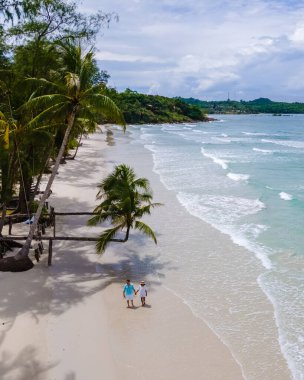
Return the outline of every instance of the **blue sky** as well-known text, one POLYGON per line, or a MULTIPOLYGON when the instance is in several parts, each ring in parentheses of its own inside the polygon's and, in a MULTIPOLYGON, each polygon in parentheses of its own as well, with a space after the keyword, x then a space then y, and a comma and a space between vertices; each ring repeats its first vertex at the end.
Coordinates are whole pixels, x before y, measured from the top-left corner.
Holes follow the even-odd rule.
POLYGON ((288 0, 165 0, 83 0, 82 9, 91 12, 99 8, 106 12, 116 12, 119 16, 119 22, 111 24, 98 39, 97 44, 98 48, 97 55, 101 68, 107 70, 111 76, 110 85, 121 91, 127 87, 144 93, 172 96, 194 97, 206 100, 226 99, 229 91, 230 99, 241 99, 248 100, 260 97, 268 97, 275 100, 304 102, 304 1, 288 0))

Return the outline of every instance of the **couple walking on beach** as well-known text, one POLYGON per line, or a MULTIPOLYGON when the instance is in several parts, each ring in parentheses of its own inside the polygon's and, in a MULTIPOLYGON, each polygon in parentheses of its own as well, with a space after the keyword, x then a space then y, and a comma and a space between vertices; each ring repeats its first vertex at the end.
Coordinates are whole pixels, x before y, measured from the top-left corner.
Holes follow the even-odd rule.
POLYGON ((147 288, 145 282, 146 281, 141 281, 139 285, 137 290, 135 290, 135 286, 131 283, 129 279, 127 279, 123 291, 123 296, 127 301, 127 306, 130 307, 130 303, 131 301, 131 306, 134 307, 133 300, 135 296, 138 292, 141 299, 142 306, 145 306, 145 299, 147 296, 147 288))

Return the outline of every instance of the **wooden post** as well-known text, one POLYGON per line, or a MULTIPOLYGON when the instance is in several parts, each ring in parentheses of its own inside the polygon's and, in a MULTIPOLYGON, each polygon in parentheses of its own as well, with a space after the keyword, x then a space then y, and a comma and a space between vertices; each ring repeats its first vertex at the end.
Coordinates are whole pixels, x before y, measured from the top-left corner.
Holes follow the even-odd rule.
POLYGON ((8 234, 11 235, 12 235, 12 225, 13 227, 12 219, 13 218, 9 217, 9 229, 8 234))
POLYGON ((53 216, 53 236, 56 237, 56 215, 54 211, 53 216))
POLYGON ((54 211, 54 209, 51 205, 50 207, 50 225, 53 226, 54 211))
POLYGON ((48 259, 48 266, 51 266, 52 264, 52 247, 53 241, 51 238, 49 241, 48 259))

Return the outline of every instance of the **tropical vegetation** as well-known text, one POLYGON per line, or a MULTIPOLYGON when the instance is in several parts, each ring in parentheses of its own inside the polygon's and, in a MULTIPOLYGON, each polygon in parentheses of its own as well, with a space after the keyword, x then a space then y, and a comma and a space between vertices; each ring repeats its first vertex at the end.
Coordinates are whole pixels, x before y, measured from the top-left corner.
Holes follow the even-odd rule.
POLYGON ((268 113, 276 115, 285 114, 297 114, 304 113, 304 103, 294 102, 295 103, 282 102, 278 102, 272 101, 267 98, 260 98, 250 101, 246 101, 242 100, 238 101, 227 99, 229 100, 223 101, 203 101, 198 99, 192 98, 177 98, 180 100, 190 105, 199 107, 202 111, 211 114, 247 114, 268 113))
POLYGON ((30 214, 33 208, 37 208, 34 220, 25 244, 13 261, 4 259, 0 261, 0 269, 8 265, 10 267, 18 262, 19 269, 30 264, 27 258, 29 247, 45 201, 48 195, 60 162, 67 156, 70 147, 77 145, 77 140, 84 134, 94 131, 99 121, 104 120, 124 125, 123 116, 113 100, 106 94, 107 73, 99 69, 94 58, 94 40, 101 27, 108 24, 116 15, 99 12, 93 15, 84 16, 78 11, 76 3, 68 3, 62 0, 26 0, 20 1, 0 1, 0 16, 4 21, 0 29, 0 207, 2 214, 0 225, 0 241, 6 210, 16 196, 17 203, 15 212, 30 214), (38 208, 34 206, 34 196, 38 189, 42 174, 51 170, 52 172, 38 208), (92 46, 85 50, 82 46, 92 46))
POLYGON ((175 123, 201 121, 210 121, 205 111, 196 105, 188 104, 177 98, 172 98, 156 95, 149 95, 143 94, 127 89, 123 92, 118 92, 113 88, 107 90, 108 94, 115 102, 121 110, 127 123, 134 124, 157 123, 175 123))
POLYGON ((94 210, 95 215, 87 222, 91 226, 95 226, 103 222, 108 221, 114 226, 106 229, 102 232, 96 245, 97 252, 103 253, 106 247, 111 241, 118 242, 125 242, 129 239, 130 229, 136 229, 151 237, 156 244, 158 242, 152 229, 145 223, 141 219, 146 215, 151 213, 151 209, 161 205, 160 203, 152 203, 152 193, 150 188, 149 181, 145 178, 137 178, 134 170, 125 164, 122 164, 115 167, 113 172, 106 177, 98 186, 99 190, 96 198, 102 201, 94 210), (120 238, 116 238, 120 231, 124 231, 124 237, 120 238))

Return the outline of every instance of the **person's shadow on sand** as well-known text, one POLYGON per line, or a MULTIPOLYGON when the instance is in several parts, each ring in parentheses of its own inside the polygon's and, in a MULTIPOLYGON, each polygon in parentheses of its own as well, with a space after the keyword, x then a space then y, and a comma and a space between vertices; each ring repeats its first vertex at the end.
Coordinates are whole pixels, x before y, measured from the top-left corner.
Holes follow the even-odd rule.
POLYGON ((148 308, 152 308, 152 306, 148 304, 143 305, 145 306, 137 306, 133 305, 135 306, 129 306, 131 307, 126 306, 126 309, 132 309, 134 310, 148 308))
POLYGON ((127 309, 133 310, 131 309, 135 310, 141 307, 139 306, 129 306, 131 307, 126 306, 126 310, 127 309))

